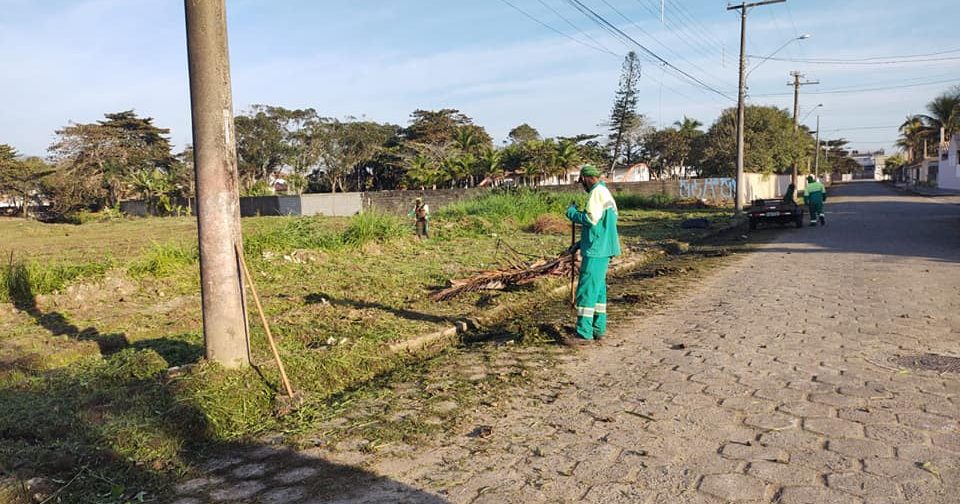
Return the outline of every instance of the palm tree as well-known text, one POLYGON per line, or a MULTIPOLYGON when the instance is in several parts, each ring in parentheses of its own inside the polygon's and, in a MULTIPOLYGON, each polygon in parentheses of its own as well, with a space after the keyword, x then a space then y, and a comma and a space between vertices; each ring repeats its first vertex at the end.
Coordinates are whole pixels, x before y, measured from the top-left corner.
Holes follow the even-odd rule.
POLYGON ((907 153, 907 159, 911 162, 916 161, 918 157, 922 158, 924 154, 918 154, 923 150, 924 140, 928 138, 930 131, 920 115, 913 115, 906 118, 899 128, 901 136, 895 144, 907 153))
POLYGON ((927 104, 926 108, 929 114, 923 114, 920 117, 929 130, 928 134, 931 140, 939 143, 941 130, 943 132, 944 138, 948 140, 956 133, 960 130, 960 88, 956 88, 935 98, 927 104))
POLYGON ((555 163, 556 175, 565 177, 570 170, 580 164, 582 160, 580 153, 575 142, 568 140, 562 140, 556 145, 555 163))

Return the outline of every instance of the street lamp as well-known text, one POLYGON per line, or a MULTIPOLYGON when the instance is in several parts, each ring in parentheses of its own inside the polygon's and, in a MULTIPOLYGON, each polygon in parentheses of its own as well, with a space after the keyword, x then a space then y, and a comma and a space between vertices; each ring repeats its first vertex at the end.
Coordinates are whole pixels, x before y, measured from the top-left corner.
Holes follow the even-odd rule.
POLYGON ((814 107, 802 118, 800 122, 804 122, 807 117, 812 113, 818 109, 818 108, 823 107, 823 103, 819 104, 818 104, 814 107))
POLYGON ((751 69, 747 73, 747 77, 751 73, 763 63, 771 58, 790 44, 796 41, 805 40, 810 38, 812 36, 809 34, 804 34, 797 37, 788 40, 775 50, 765 57, 760 59, 760 61, 751 69))

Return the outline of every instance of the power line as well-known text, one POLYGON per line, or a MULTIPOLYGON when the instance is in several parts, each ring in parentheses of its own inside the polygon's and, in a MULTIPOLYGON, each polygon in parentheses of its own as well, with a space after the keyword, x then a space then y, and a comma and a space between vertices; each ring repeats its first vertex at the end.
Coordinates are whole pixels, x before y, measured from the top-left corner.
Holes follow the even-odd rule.
MULTIPOLYGON (((702 46, 697 44, 699 41, 691 39, 687 34, 683 27, 677 24, 673 16, 665 10, 663 20, 663 24, 671 30, 677 38, 694 52, 710 60, 714 56, 710 53, 709 46, 705 44, 702 46), (703 47, 707 47, 706 51, 703 47)), ((659 16, 658 11, 658 6, 652 6, 642 2, 641 0, 636 1, 655 17, 659 16)))
POLYGON ((695 63, 689 60, 687 60, 661 41, 645 30, 620 10, 606 0, 600 0, 623 19, 631 24, 643 34, 656 42, 668 52, 672 53, 677 58, 684 61, 691 66, 710 78, 717 80, 721 80, 695 63))
MULTIPOLYGON (((862 93, 906 88, 926 86, 948 83, 955 83, 960 82, 960 76, 955 78, 937 81, 910 84, 860 88, 853 88, 847 89, 843 88, 830 90, 812 91, 805 94, 816 94, 814 95, 826 94, 862 93)), ((770 93, 766 94, 757 94, 751 96, 754 97, 792 96, 792 93, 770 93)))
MULTIPOLYGON (((915 59, 898 59, 870 61, 842 60, 824 60, 808 58, 793 58, 775 57, 766 59, 776 61, 801 63, 819 65, 876 65, 899 64, 911 63, 934 62, 960 60, 960 56, 954 57, 921 58, 915 59)), ((754 55, 748 55, 748 57, 761 57, 754 55)))
POLYGON ((612 52, 609 48, 597 40, 587 32, 586 32, 573 23, 570 19, 565 16, 550 5, 544 0, 538 0, 542 5, 554 13, 576 31, 589 39, 597 46, 608 52, 612 52))
POLYGON ((582 0, 566 0, 570 3, 575 6, 589 17, 604 25, 625 39, 630 41, 644 52, 664 65, 677 72, 699 86, 732 101, 732 97, 720 91, 685 71, 677 67, 627 34, 611 23, 602 16, 589 7, 583 4, 582 0))
POLYGON ((622 56, 607 49, 605 49, 588 44, 564 32, 559 30, 548 24, 538 19, 512 3, 508 0, 500 0, 533 21, 548 29, 573 41, 588 48, 609 54, 618 58, 622 57, 622 56))
POLYGON ((950 54, 960 52, 960 48, 951 49, 933 52, 902 55, 878 56, 858 58, 807 58, 809 59, 823 61, 852 62, 878 60, 901 59, 923 57, 938 56, 946 54, 950 54))

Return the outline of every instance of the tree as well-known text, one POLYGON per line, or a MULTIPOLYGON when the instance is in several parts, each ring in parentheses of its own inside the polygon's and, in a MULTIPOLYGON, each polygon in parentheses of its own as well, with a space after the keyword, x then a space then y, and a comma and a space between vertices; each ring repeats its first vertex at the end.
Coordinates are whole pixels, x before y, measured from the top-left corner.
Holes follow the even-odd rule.
POLYGON ((609 129, 608 147, 612 154, 611 165, 611 170, 621 163, 621 156, 630 136, 643 125, 643 118, 637 112, 637 87, 641 74, 641 65, 634 51, 630 51, 626 56, 622 66, 621 76, 618 90, 616 94, 608 125, 609 129))
POLYGON ((281 109, 262 105, 254 105, 250 111, 235 117, 236 144, 238 160, 238 170, 241 183, 244 189, 248 191, 258 181, 265 181, 290 158, 292 152, 287 141, 287 132, 284 128, 285 119, 281 109))
POLYGON ((912 162, 922 158, 925 154, 925 142, 929 137, 930 132, 920 115, 913 115, 907 117, 903 123, 898 127, 901 135, 895 144, 905 151, 907 160, 912 162))
POLYGON ((0 194, 12 194, 19 196, 20 208, 20 214, 25 218, 29 216, 29 203, 31 199, 36 199, 42 189, 42 179, 54 171, 48 164, 38 157, 31 157, 24 159, 19 159, 16 150, 10 145, 0 144, 0 194))
POLYGON ((53 158, 68 177, 60 177, 61 182, 69 183, 69 177, 75 178, 81 192, 65 191, 83 197, 86 205, 93 207, 102 205, 115 206, 126 194, 132 174, 145 169, 167 170, 174 161, 167 136, 170 131, 153 125, 153 118, 141 118, 132 110, 104 115, 106 119, 90 124, 72 124, 56 131, 57 139, 50 148, 53 158))
POLYGON ((510 130, 508 137, 512 143, 522 143, 537 140, 539 140, 541 137, 538 131, 527 123, 523 123, 510 130))
MULTIPOLYGON (((795 161, 803 160, 813 152, 813 138, 804 127, 795 133, 792 117, 786 110, 771 106, 750 105, 746 107, 744 132, 745 140, 745 168, 747 172, 766 173, 788 173, 795 161)), ((734 175, 736 163, 736 108, 730 108, 723 111, 707 132, 704 141, 703 160, 701 164, 701 175, 729 177, 734 175)))
POLYGON ((926 105, 928 113, 920 116, 928 130, 932 140, 939 143, 939 135, 942 128, 944 130, 946 139, 949 139, 952 135, 960 130, 960 86, 958 86, 938 96, 926 105))
POLYGON ((311 132, 311 141, 319 154, 320 167, 311 175, 315 181, 323 181, 324 187, 328 187, 331 192, 345 191, 345 179, 352 174, 362 174, 367 172, 367 163, 398 133, 398 127, 369 121, 359 121, 354 118, 347 118, 346 120, 328 119, 317 122, 311 132))

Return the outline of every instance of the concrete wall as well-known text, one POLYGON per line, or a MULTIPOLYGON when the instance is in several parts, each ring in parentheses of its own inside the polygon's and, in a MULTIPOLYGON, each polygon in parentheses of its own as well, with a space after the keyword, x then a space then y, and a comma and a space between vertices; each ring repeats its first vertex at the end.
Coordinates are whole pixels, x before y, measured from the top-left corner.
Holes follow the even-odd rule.
MULTIPOLYGON (((374 211, 397 215, 406 215, 412 208, 417 197, 423 197, 434 211, 443 206, 479 196, 492 190, 488 188, 455 189, 338 193, 326 193, 283 196, 244 197, 240 200, 241 216, 315 215, 332 216, 351 216, 364 211, 374 211)), ((672 179, 658 181, 609 183, 608 187, 614 195, 624 193, 647 195, 665 194, 678 198, 693 198, 718 203, 733 201, 735 193, 735 184, 732 178, 672 179)), ((745 177, 745 192, 747 202, 761 198, 774 198, 782 196, 790 182, 790 175, 764 175, 747 173, 745 177)), ((121 203, 121 211, 128 215, 146 216, 149 210, 145 201, 126 201, 121 203)), ((584 191, 579 184, 567 184, 540 188, 544 191, 578 193, 584 191)), ((802 177, 799 182, 798 193, 805 187, 805 181, 802 177)))
POLYGON ((947 153, 946 160, 941 160, 938 181, 938 186, 947 189, 960 190, 960 133, 952 137, 947 148, 947 153))
POLYGON ((304 194, 299 197, 300 205, 300 215, 304 215, 311 216, 315 215, 334 216, 351 216, 363 211, 363 193, 355 192, 350 193, 332 193, 304 194))

